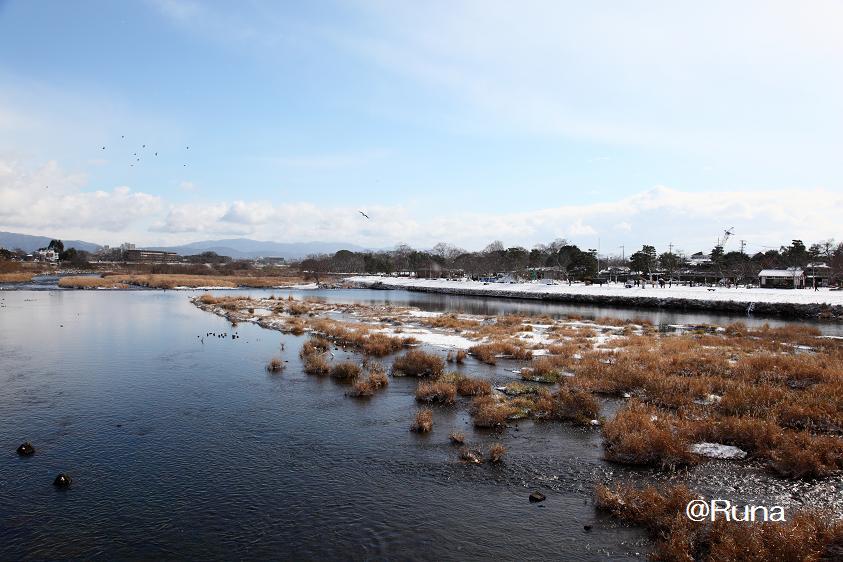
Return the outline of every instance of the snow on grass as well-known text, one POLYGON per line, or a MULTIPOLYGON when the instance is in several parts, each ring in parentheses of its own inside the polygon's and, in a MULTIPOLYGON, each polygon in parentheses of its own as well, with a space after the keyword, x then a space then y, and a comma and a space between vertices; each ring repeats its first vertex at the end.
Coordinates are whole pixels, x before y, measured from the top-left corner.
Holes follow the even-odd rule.
POLYGON ((702 286, 677 286, 669 288, 626 288, 621 284, 587 285, 581 283, 553 285, 533 283, 490 283, 436 279, 399 278, 370 276, 348 277, 348 281, 365 285, 378 283, 397 288, 433 288, 470 289, 480 292, 486 292, 493 296, 499 292, 544 295, 562 294, 577 295, 667 298, 706 301, 759 302, 774 303, 843 305, 843 291, 832 291, 826 288, 815 291, 811 289, 717 288, 702 286))

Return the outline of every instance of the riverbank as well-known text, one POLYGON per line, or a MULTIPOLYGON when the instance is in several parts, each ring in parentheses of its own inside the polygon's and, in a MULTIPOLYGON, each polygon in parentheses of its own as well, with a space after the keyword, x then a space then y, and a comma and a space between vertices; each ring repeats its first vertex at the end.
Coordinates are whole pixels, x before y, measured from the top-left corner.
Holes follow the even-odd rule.
POLYGON ((455 280, 402 278, 372 276, 353 276, 345 280, 353 286, 366 288, 403 289, 411 291, 468 296, 480 296, 539 300, 553 302, 590 304, 612 306, 722 312, 774 316, 789 318, 843 320, 843 291, 819 290, 801 290, 694 287, 626 288, 620 284, 593 285, 573 284, 514 283, 510 284, 455 280))

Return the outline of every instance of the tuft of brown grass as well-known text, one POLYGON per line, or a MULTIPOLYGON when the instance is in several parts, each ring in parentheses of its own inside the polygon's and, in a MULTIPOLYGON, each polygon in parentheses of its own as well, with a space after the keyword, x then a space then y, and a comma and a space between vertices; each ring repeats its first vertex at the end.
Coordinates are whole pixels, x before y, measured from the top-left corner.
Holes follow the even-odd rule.
POLYGON ((411 376, 440 376, 444 370, 445 364, 443 359, 437 355, 419 350, 410 350, 403 355, 396 358, 393 364, 393 371, 402 373, 411 376))
POLYGON ((469 352, 481 362, 495 366, 499 357, 508 358, 519 360, 529 360, 532 356, 532 351, 526 348, 522 342, 510 341, 492 341, 494 342, 475 345, 469 348, 469 352))
POLYGON ((493 443, 489 448, 489 458, 490 462, 495 464, 500 463, 503 459, 507 450, 503 444, 499 443, 493 443))
POLYGON ((337 363, 331 368, 330 373, 331 377, 341 380, 351 381, 357 379, 361 373, 361 368, 356 364, 349 361, 337 363))
POLYGON ((690 444, 686 438, 679 433, 666 413, 633 399, 603 426, 605 457, 611 461, 625 464, 655 466, 671 469, 676 467, 693 463, 695 458, 688 450, 690 444))
POLYGON ((351 389, 346 394, 353 397, 371 397, 374 393, 374 389, 369 381, 357 380, 353 384, 351 389))
POLYGON ((581 389, 561 387, 554 394, 544 393, 536 401, 536 410, 549 420, 570 421, 580 425, 586 426, 599 417, 599 404, 592 394, 581 389))
POLYGON ((414 432, 423 433, 431 431, 433 423, 432 414, 431 410, 427 409, 422 409, 417 412, 411 426, 410 430, 414 432))
POLYGON ((267 364, 266 368, 267 372, 276 373, 280 372, 284 370, 284 361, 278 358, 274 358, 267 364))
POLYGON ((499 400, 493 396, 490 395, 486 396, 479 396, 473 399, 470 407, 470 411, 475 426, 485 428, 499 428, 505 425, 510 416, 514 415, 518 412, 517 408, 503 401, 499 400))
POLYGON ((717 562, 815 561, 839 559, 839 549, 843 541, 843 523, 830 514, 813 511, 799 511, 783 522, 739 522, 721 520, 714 522, 691 522, 684 513, 688 502, 700 498, 683 486, 670 486, 662 492, 653 487, 638 489, 623 484, 611 488, 601 485, 596 488, 596 508, 627 522, 644 527, 655 540, 655 548, 651 556, 653 560, 717 562))
POLYGON ((389 383, 388 377, 385 372, 376 370, 370 372, 369 376, 368 381, 374 389, 378 389, 386 387, 389 383))
POLYGON ((331 347, 330 341, 325 338, 318 336, 312 336, 303 344, 299 354, 301 358, 305 358, 309 355, 323 353, 329 351, 331 347))
POLYGON ((459 364, 463 364, 466 356, 467 356, 467 352, 462 349, 454 351, 449 351, 446 358, 447 362, 459 364))
POLYGON ((416 400, 420 402, 432 403, 451 404, 454 402, 457 390, 454 384, 445 382, 436 381, 432 382, 421 382, 417 387, 415 394, 416 400))
POLYGON ((304 372, 308 374, 319 375, 327 375, 330 371, 330 367, 324 356, 320 354, 310 354, 305 356, 304 361, 304 372))
POLYGON ((449 434, 449 439, 452 444, 457 445, 462 445, 465 441, 465 437, 464 433, 460 432, 453 432, 449 434))
POLYGON ((286 312, 291 315, 297 316, 309 313, 310 311, 310 306, 303 302, 299 301, 292 301, 287 304, 286 308, 286 312))

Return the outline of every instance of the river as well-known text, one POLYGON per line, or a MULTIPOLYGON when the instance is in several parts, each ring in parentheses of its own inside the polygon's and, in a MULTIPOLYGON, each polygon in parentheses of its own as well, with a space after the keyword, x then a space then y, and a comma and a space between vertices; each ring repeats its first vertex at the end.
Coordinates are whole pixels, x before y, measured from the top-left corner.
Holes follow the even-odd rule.
MULTIPOLYGON (((393 378, 386 391, 365 401, 346 397, 344 384, 303 374, 297 352, 304 339, 243 323, 235 329, 241 338, 200 337, 210 332, 231 334, 234 330, 226 320, 195 308, 187 299, 194 292, 145 290, 119 291, 19 290, 0 292, 0 444, 0 559, 226 559, 239 558, 334 559, 641 559, 647 548, 641 531, 618 524, 594 511, 593 484, 625 470, 602 461, 599 430, 525 421, 501 435, 473 429, 465 407, 435 407, 433 432, 421 436, 407 431, 414 411, 415 379, 393 378), (484 447, 501 440, 509 450, 502 465, 464 465, 446 438, 451 431, 464 431, 470 443, 484 447), (276 355, 290 361, 282 375, 267 374, 265 362, 276 355), (70 473, 74 484, 64 491, 51 484, 58 472, 70 473), (15 447, 30 440, 38 451, 30 458, 17 457, 15 447), (531 504, 527 497, 534 488, 548 495, 546 502, 531 504)), ((527 312, 595 315, 632 314, 662 323, 715 322, 709 315, 613 310, 391 291, 331 290, 294 293, 341 301, 392 302, 434 310, 461 310, 474 313, 527 312)), ((470 361, 462 368, 494 379, 514 375, 470 361)), ((754 491, 778 481, 757 475, 754 491)), ((292 292, 254 290, 250 294, 292 292)))

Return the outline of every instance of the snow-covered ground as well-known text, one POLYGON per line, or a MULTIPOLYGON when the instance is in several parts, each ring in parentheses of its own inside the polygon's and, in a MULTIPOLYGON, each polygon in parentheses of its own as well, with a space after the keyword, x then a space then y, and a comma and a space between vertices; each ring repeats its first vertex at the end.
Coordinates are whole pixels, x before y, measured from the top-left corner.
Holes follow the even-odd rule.
POLYGON ((655 288, 649 285, 645 288, 626 288, 621 284, 587 285, 581 283, 548 285, 544 283, 485 283, 475 281, 403 278, 372 276, 356 276, 346 279, 351 282, 367 285, 378 283, 395 288, 411 288, 415 287, 457 289, 469 289, 479 292, 487 292, 491 295, 504 291, 509 293, 540 294, 558 294, 621 297, 647 297, 667 299, 689 299, 703 301, 730 301, 748 303, 786 303, 810 305, 817 304, 843 305, 843 291, 802 289, 720 288, 677 286, 670 288, 655 288))

